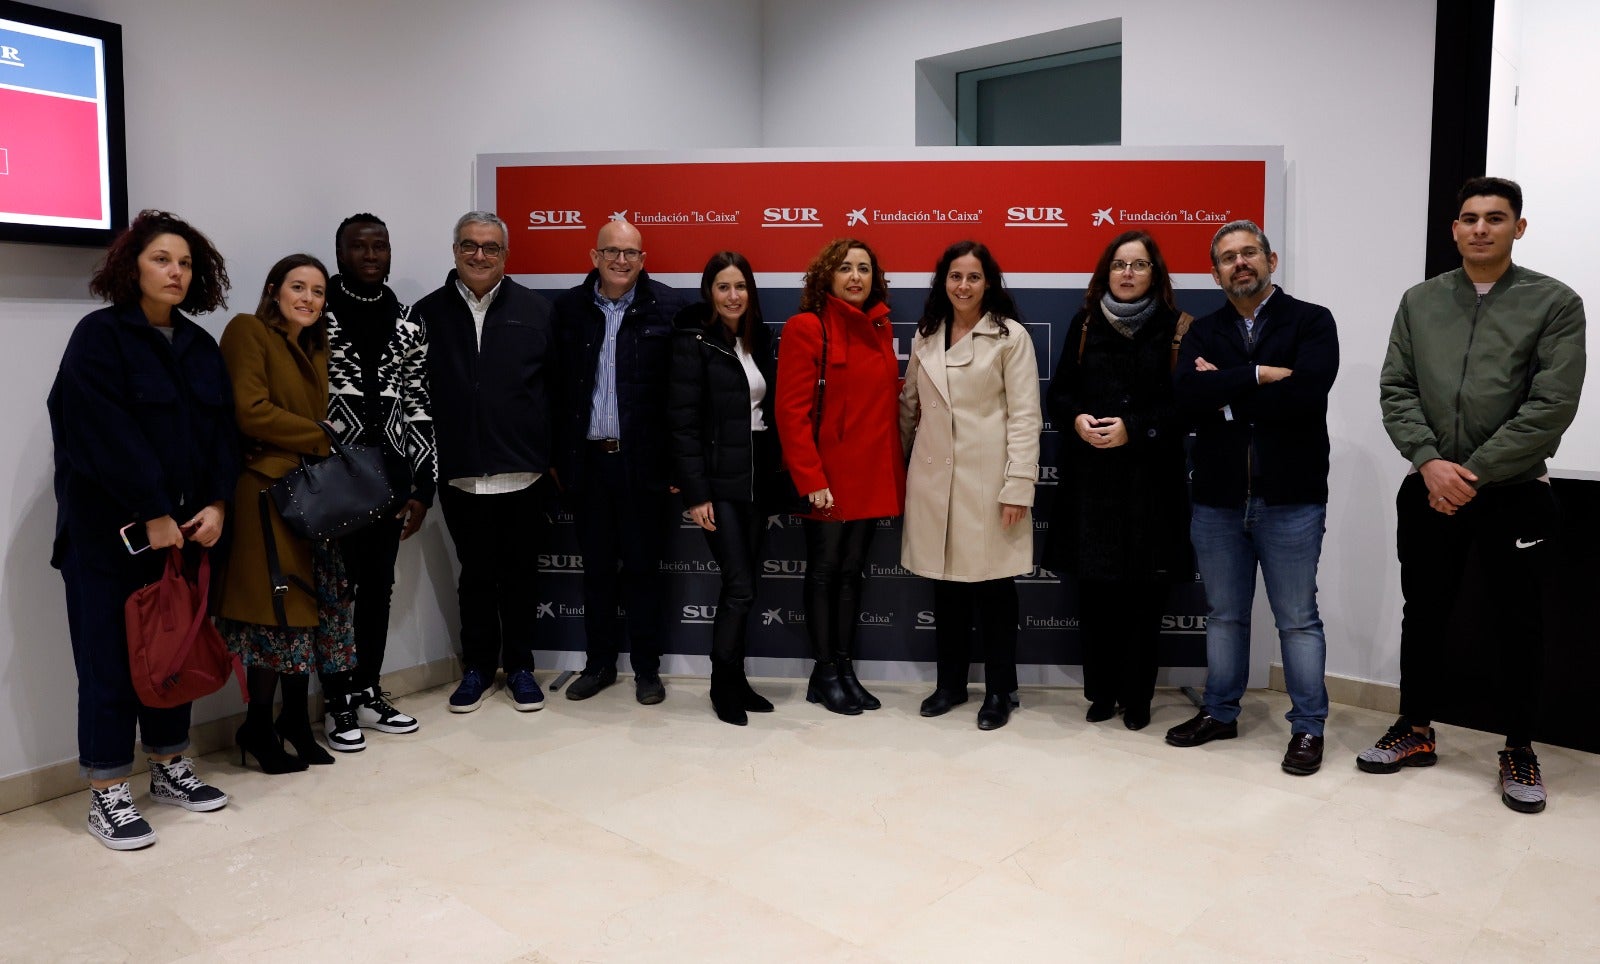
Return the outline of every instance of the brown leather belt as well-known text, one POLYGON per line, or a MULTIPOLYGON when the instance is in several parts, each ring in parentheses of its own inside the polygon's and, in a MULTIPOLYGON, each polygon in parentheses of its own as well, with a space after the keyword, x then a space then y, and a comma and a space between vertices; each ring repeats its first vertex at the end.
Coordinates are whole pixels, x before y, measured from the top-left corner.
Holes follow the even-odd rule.
POLYGON ((614 454, 620 451, 620 440, 613 438, 607 438, 603 439, 586 439, 587 444, 606 454, 614 454))

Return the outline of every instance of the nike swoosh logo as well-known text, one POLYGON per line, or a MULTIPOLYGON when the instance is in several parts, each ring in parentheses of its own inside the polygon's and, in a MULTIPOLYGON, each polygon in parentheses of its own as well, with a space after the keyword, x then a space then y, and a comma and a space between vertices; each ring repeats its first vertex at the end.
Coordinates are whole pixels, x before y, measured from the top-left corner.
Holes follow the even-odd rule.
POLYGON ((1537 539, 1530 541, 1525 541, 1520 538, 1515 540, 1515 547, 1519 549, 1526 549, 1542 543, 1544 539, 1537 539))

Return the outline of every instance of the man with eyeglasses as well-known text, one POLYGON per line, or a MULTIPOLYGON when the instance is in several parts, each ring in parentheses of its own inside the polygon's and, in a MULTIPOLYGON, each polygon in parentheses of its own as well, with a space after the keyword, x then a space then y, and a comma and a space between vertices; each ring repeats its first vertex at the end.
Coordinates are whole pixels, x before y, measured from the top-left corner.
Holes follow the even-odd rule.
POLYGON ((1449 624, 1471 559, 1482 569, 1483 605, 1499 655, 1497 699, 1504 714, 1507 742, 1498 755, 1501 801, 1512 810, 1534 814, 1546 808, 1546 790, 1532 745, 1543 675, 1542 597, 1561 523, 1545 466, 1577 412, 1586 364, 1585 317, 1581 298, 1565 284, 1511 262, 1513 245, 1526 231, 1521 186, 1502 178, 1478 177, 1462 185, 1452 230, 1463 265, 1412 287, 1401 298, 1379 380, 1384 429, 1412 467, 1396 495, 1401 589, 1404 599, 1400 646, 1400 717, 1374 745, 1358 754, 1357 767, 1367 773, 1391 773, 1437 762, 1433 717, 1440 706, 1446 664, 1461 657, 1449 624))
POLYGON ((625 626, 617 617, 619 598, 626 611, 625 630, 639 704, 660 704, 666 695, 659 674, 662 646, 664 581, 660 569, 674 515, 669 502, 669 452, 666 420, 670 336, 673 318, 683 303, 672 289, 647 277, 641 232, 620 218, 604 224, 589 255, 593 268, 582 282, 559 296, 554 304, 557 366, 557 470, 562 489, 572 510, 584 566, 583 583, 586 666, 566 691, 570 700, 588 699, 615 682, 625 626))
POLYGON ((1243 219, 1223 225, 1212 241, 1213 278, 1227 295, 1227 304, 1195 322, 1182 342, 1174 378, 1175 399, 1194 419, 1191 537, 1210 608, 1206 626, 1208 671, 1202 712, 1167 732, 1166 742, 1183 748, 1235 737, 1249 670, 1251 613, 1259 565, 1280 639, 1292 734, 1281 767, 1292 775, 1310 775, 1321 767, 1328 700, 1324 676, 1326 641, 1317 606, 1316 577, 1325 525, 1330 450, 1326 421, 1328 395, 1338 370, 1339 350, 1334 318, 1326 308, 1295 299, 1270 281, 1279 261, 1259 226, 1243 219))
POLYGON ((461 566, 458 588, 464 677, 449 699, 450 712, 475 711, 494 687, 497 670, 505 668, 507 692, 516 710, 541 710, 545 697, 532 672, 537 608, 537 553, 547 526, 539 482, 553 462, 549 374, 552 314, 547 300, 505 276, 508 235, 505 223, 492 212, 474 211, 459 218, 453 236, 454 267, 442 287, 424 297, 415 307, 430 342, 427 366, 438 452, 439 502, 461 566))

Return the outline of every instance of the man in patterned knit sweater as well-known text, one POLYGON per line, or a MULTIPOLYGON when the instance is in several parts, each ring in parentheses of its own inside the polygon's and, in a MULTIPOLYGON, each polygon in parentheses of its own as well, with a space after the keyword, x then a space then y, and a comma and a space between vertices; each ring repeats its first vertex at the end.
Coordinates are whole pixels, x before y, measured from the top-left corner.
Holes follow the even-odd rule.
POLYGON ((424 368, 428 347, 426 333, 385 282, 392 262, 388 227, 374 215, 363 213, 347 218, 336 231, 336 257, 339 273, 329 281, 327 308, 330 342, 328 420, 345 442, 380 446, 396 500, 377 522, 339 541, 356 601, 353 616, 357 666, 349 672, 321 676, 326 706, 325 733, 334 750, 355 751, 365 748, 362 728, 397 734, 416 732, 419 721, 390 705, 379 679, 386 648, 394 572, 399 543, 419 530, 435 492, 435 442, 424 368))

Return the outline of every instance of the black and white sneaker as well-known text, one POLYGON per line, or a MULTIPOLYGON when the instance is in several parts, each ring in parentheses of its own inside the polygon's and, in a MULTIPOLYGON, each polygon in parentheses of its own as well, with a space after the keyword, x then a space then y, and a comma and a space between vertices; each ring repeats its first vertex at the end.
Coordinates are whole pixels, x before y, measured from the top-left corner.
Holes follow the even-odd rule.
POLYGON ((179 756, 164 763, 151 760, 149 764, 150 780, 150 797, 153 802, 179 806, 194 812, 207 812, 219 809, 227 805, 229 799, 225 792, 202 781, 195 775, 193 760, 185 756, 179 756))
POLYGON ((356 707, 362 694, 347 694, 327 699, 325 705, 325 737, 330 749, 342 752, 357 752, 365 749, 366 743, 358 722, 356 707))
POLYGON ((130 782, 125 781, 103 789, 91 788, 90 806, 87 821, 87 829, 108 848, 121 851, 139 849, 155 843, 157 838, 151 826, 142 816, 132 800, 130 782))
POLYGON ((405 734, 416 732, 420 727, 419 721, 400 711, 389 702, 389 694, 374 687, 370 687, 356 695, 359 702, 355 708, 359 726, 391 734, 405 734))

